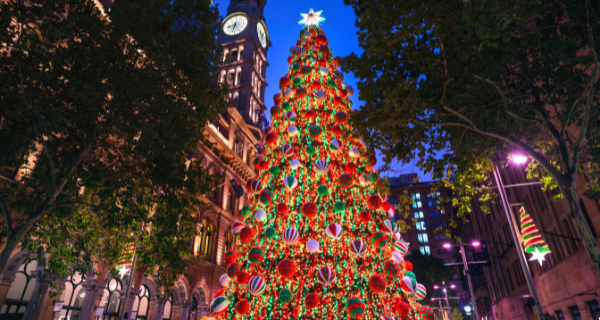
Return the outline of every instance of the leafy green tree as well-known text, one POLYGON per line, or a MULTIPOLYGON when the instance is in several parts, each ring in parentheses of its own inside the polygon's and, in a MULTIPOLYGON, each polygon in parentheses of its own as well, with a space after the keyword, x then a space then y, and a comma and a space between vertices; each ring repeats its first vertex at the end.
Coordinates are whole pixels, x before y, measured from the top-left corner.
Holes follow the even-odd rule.
POLYGON ((443 281, 447 282, 453 279, 454 268, 444 266, 444 261, 438 258, 436 258, 430 255, 424 255, 418 250, 412 250, 410 254, 406 256, 406 261, 413 263, 413 271, 415 274, 416 278, 426 289, 429 295, 434 293, 433 285, 436 284, 440 285, 443 281))
POLYGON ((523 152, 532 160, 529 165, 530 178, 539 177, 547 188, 555 188, 567 203, 596 273, 600 278, 600 251, 579 206, 576 190, 578 172, 585 172, 591 178, 588 187, 598 191, 600 131, 597 82, 600 66, 598 59, 600 24, 599 5, 593 1, 485 0, 454 1, 432 0, 419 1, 413 0, 344 0, 356 10, 359 42, 364 51, 360 56, 353 54, 343 59, 343 71, 352 71, 359 80, 360 98, 366 102, 352 121, 370 146, 380 148, 387 161, 398 159, 407 163, 417 156, 417 164, 436 179, 442 179, 454 188, 459 215, 464 218, 470 210, 470 197, 477 196, 489 201, 489 194, 479 195, 477 188, 486 182, 494 158, 508 150, 523 152))
POLYGON ((94 0, 9 0, 2 2, 0 13, 0 117, 0 164, 6 178, 0 184, 0 205, 3 214, 2 227, 6 235, 0 257, 0 270, 4 269, 12 251, 21 246, 34 252, 42 247, 47 253, 47 268, 56 275, 66 276, 74 264, 79 272, 89 270, 98 260, 112 266, 118 262, 127 243, 139 241, 139 262, 141 266, 157 267, 160 282, 169 285, 176 275, 184 272, 189 241, 194 232, 192 215, 202 204, 198 196, 207 192, 211 179, 201 162, 193 157, 209 117, 225 109, 226 89, 215 81, 218 56, 216 39, 218 11, 209 0, 147 0, 116 1, 108 12, 102 12, 94 0))

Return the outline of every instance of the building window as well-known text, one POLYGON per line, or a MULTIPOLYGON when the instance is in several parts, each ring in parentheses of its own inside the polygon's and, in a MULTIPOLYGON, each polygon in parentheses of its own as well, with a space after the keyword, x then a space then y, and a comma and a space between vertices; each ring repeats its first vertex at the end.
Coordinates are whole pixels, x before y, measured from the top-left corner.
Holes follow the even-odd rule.
POLYGON ((229 251, 227 250, 232 249, 233 241, 233 237, 231 233, 227 233, 226 237, 225 242, 224 252, 229 251))
POLYGON ((419 221, 421 222, 416 222, 416 230, 423 231, 427 230, 426 229, 426 222, 424 221, 419 221))
POLYGON ((204 246, 203 251, 204 255, 209 256, 210 256, 211 247, 212 247, 213 230, 212 226, 207 226, 206 229, 205 235, 206 233, 206 235, 203 242, 204 242, 204 246))
POLYGON ((428 235, 427 234, 423 234, 423 241, 424 243, 428 243, 428 235))
POLYGON ((86 294, 86 288, 81 285, 84 279, 80 273, 76 271, 76 273, 68 277, 65 283, 65 288, 62 293, 60 301, 63 301, 63 306, 61 312, 60 319, 75 319, 78 317, 81 310, 82 304, 86 294))
POLYGON ((232 213, 234 213, 235 205, 235 196, 233 191, 230 187, 229 192, 228 210, 232 213))
POLYGON ((590 310, 591 314, 593 319, 600 319, 600 305, 597 300, 592 300, 585 303, 587 304, 587 305, 590 310))
POLYGON ((238 60, 238 50, 236 49, 232 49, 230 58, 230 62, 233 62, 238 60))
POLYGON ((172 294, 170 294, 168 299, 165 303, 164 307, 163 308, 163 317, 162 315, 163 320, 171 320, 172 314, 172 304, 173 300, 172 298, 172 294))
POLYGON ((110 318, 110 316, 117 316, 120 310, 121 296, 122 284, 120 280, 112 278, 108 283, 104 289, 104 291, 100 305, 100 306, 104 307, 104 314, 105 318, 110 318))
POLYGON ((4 304, 0 313, 0 319, 21 319, 26 309, 28 303, 31 298, 36 283, 36 279, 32 276, 32 272, 37 269, 38 262, 37 260, 33 260, 25 264, 22 264, 15 275, 15 279, 8 292, 4 304))
POLYGON ((557 317, 558 320, 565 320, 564 315, 562 310, 556 310, 555 313, 557 317))
POLYGON ((574 306, 569 307, 569 309, 573 317, 573 320, 582 320, 582 319, 579 308, 576 305, 574 306))
POLYGON ((417 194, 411 194, 411 198, 413 199, 413 204, 412 202, 413 208, 421 208, 422 206, 421 198, 420 193, 415 193, 417 194))
POLYGON ((135 312, 136 314, 136 320, 146 320, 149 307, 149 293, 148 288, 144 285, 140 285, 140 292, 135 298, 134 305, 133 303, 132 313, 135 312))
POLYGON ((427 194, 428 206, 431 207, 435 206, 440 202, 436 199, 440 197, 440 192, 433 192, 427 194))
POLYGON ((421 210, 420 212, 414 212, 414 218, 417 219, 422 219, 424 218, 424 214, 421 210))
POLYGON ((425 250, 425 254, 428 255, 432 254, 430 252, 430 247, 428 246, 424 246, 425 250))
POLYGON ((437 248, 437 254, 440 255, 442 254, 442 250, 439 248, 437 248))
POLYGON ((420 248, 420 250, 421 254, 425 255, 425 249, 422 245, 420 248))

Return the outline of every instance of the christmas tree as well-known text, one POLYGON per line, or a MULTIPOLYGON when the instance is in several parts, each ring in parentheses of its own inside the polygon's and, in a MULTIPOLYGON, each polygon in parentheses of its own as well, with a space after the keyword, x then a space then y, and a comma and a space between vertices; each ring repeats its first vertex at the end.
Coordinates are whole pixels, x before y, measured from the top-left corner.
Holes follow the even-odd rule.
POLYGON ((257 178, 248 182, 246 188, 251 195, 249 205, 243 208, 241 220, 235 223, 233 230, 238 240, 237 249, 226 252, 227 273, 221 277, 222 288, 211 303, 211 311, 221 319, 340 319, 356 318, 373 319, 429 319, 434 316, 430 308, 416 302, 426 297, 425 287, 417 283, 410 262, 404 261, 404 256, 408 251, 408 244, 400 239, 400 228, 393 218, 394 210, 377 191, 381 183, 373 167, 377 161, 374 154, 369 153, 354 133, 348 120, 352 104, 348 98, 354 90, 343 83, 343 75, 339 70, 339 58, 332 58, 327 38, 318 24, 324 18, 311 10, 310 14, 303 14, 305 26, 291 52, 289 72, 280 81, 281 93, 275 95, 271 113, 272 127, 266 129, 264 137, 265 151, 256 164, 258 171, 257 178))
POLYGON ((526 252, 532 254, 530 261, 536 260, 542 265, 545 255, 551 252, 548 246, 543 239, 533 220, 530 215, 526 213, 525 208, 521 205, 520 212, 520 218, 523 241, 524 246, 526 252))

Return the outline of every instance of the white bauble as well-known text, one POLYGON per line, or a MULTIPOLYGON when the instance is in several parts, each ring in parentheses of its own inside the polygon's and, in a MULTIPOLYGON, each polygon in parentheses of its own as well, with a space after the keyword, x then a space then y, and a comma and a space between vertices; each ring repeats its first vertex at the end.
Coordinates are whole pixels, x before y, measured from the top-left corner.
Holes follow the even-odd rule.
POLYGON ((320 73, 323 75, 325 75, 329 73, 329 69, 325 67, 324 67, 320 69, 320 73))
POLYGON ((299 160, 298 159, 294 159, 290 161, 290 167, 295 170, 295 169, 299 168, 301 164, 299 160))
POLYGON ((289 89, 287 89, 284 91, 284 95, 287 99, 288 98, 292 97, 294 93, 293 90, 289 89))
POLYGON ((400 252, 394 251, 392 253, 391 259, 397 262, 397 263, 401 263, 403 260, 402 254, 400 252))
POLYGON ((221 286, 226 287, 228 287, 230 285, 231 279, 227 274, 223 274, 220 278, 220 282, 221 286))
POLYGON ((267 219, 267 215, 264 210, 260 210, 255 213, 255 221, 260 222, 265 222, 267 219))
MULTIPOLYGON (((401 235, 398 231, 397 233, 394 233, 393 235, 396 241, 400 240, 401 239, 401 235)), ((393 217, 393 215, 390 216, 393 217)))
POLYGON ((360 152, 359 152, 358 148, 354 147, 352 147, 349 152, 350 156, 350 157, 355 158, 360 156, 360 152))
POLYGON ((292 125, 292 126, 289 127, 287 131, 289 135, 294 136, 298 134, 299 132, 297 128, 298 127, 296 127, 292 125))
POLYGON ((315 253, 319 251, 319 242, 313 239, 312 239, 308 241, 306 245, 307 251, 311 253, 315 253))
POLYGON ((359 176, 359 181, 362 186, 365 186, 369 185, 370 181, 368 175, 364 174, 359 176))

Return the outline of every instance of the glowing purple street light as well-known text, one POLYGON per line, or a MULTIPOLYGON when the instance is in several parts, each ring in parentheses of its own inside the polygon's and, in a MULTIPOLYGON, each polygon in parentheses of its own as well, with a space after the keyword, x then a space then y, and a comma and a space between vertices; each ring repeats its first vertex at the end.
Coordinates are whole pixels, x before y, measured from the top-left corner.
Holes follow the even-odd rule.
POLYGON ((455 284, 451 284, 450 287, 451 289, 455 289, 456 287, 456 285, 455 284))
POLYGON ((473 241, 472 242, 472 246, 477 247, 479 247, 481 244, 479 240, 475 240, 473 241))
POLYGON ((450 248, 451 248, 452 245, 450 243, 447 243, 443 244, 443 247, 447 249, 450 248))
POLYGON ((527 162, 527 158, 526 156, 517 154, 518 155, 512 155, 511 158, 512 162, 513 162, 517 164, 525 164, 527 162))

